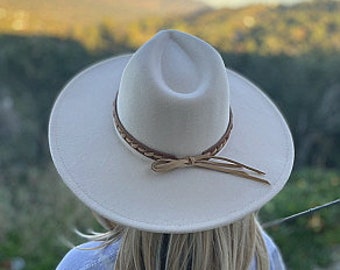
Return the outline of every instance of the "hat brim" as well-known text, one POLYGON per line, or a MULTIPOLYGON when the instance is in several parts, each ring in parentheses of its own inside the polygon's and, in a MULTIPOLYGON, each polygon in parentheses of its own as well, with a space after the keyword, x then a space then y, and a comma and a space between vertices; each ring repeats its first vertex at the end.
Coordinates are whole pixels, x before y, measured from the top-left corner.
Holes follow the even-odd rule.
POLYGON ((147 231, 179 233, 202 231, 231 223, 258 209, 276 195, 282 188, 288 179, 293 166, 294 150, 291 133, 283 117, 275 105, 260 89, 243 77, 230 70, 226 71, 230 88, 230 103, 234 117, 234 128, 227 144, 218 155, 227 157, 264 171, 265 179, 269 181, 270 186, 239 177, 219 172, 197 168, 178 169, 167 173, 156 173, 150 169, 152 160, 144 157, 124 144, 115 130, 112 117, 113 101, 119 88, 121 75, 131 56, 127 55, 106 60, 84 70, 67 84, 55 102, 50 118, 49 131, 49 139, 51 154, 56 167, 63 180, 81 201, 93 210, 107 218, 118 223, 147 231))

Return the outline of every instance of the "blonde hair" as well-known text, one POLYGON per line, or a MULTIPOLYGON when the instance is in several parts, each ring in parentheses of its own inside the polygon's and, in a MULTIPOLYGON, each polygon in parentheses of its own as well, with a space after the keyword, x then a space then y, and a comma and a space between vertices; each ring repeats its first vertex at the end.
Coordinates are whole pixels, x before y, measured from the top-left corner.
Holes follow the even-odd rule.
POLYGON ((113 242, 120 241, 120 249, 117 255, 115 263, 114 270, 212 270, 244 270, 249 269, 250 264, 254 257, 256 258, 256 265, 258 270, 269 270, 269 264, 268 256, 262 235, 261 228, 256 219, 254 214, 250 214, 242 219, 229 225, 206 231, 200 232, 181 234, 174 234, 154 233, 142 231, 137 229, 118 225, 102 217, 95 215, 99 222, 107 229, 107 233, 95 233, 91 235, 84 235, 88 240, 103 241, 102 247, 109 245, 113 242))

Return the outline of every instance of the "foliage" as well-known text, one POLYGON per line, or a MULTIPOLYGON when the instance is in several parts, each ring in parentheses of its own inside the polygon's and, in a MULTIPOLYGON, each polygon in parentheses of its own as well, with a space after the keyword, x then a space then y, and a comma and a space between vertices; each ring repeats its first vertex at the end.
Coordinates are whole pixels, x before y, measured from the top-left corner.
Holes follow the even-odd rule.
POLYGON ((80 215, 86 222, 85 208, 65 194, 65 187, 58 181, 54 171, 47 166, 50 162, 47 140, 48 117, 56 95, 68 79, 83 66, 95 60, 99 56, 92 56, 78 43, 71 40, 34 36, 29 38, 4 35, 0 37, 1 48, 0 55, 0 141, 0 244, 0 269, 6 269, 5 264, 15 257, 23 257, 28 264, 26 269, 50 269, 55 263, 57 255, 61 256, 60 242, 56 236, 69 228, 80 215))
POLYGON ((46 38, 36 37, 26 38, 11 36, 0 36, 1 49, 0 56, 0 72, 1 76, 0 87, 0 95, 1 99, 7 101, 1 105, 2 115, 0 122, 0 139, 6 141, 6 144, 1 144, 0 149, 0 168, 3 170, 8 166, 15 164, 19 166, 21 161, 28 162, 28 165, 38 163, 48 157, 48 152, 46 140, 46 134, 48 122, 48 117, 54 98, 68 78, 83 66, 91 61, 91 59, 85 49, 75 42, 70 40, 62 40, 54 38, 46 38))
POLYGON ((72 231, 74 227, 84 230, 95 224, 90 211, 77 200, 58 178, 52 164, 42 167, 32 167, 23 171, 17 171, 13 172, 10 179, 1 179, 0 184, 0 203, 1 201, 0 216, 1 221, 0 228, 0 269, 8 269, 4 267, 14 258, 23 258, 26 264, 25 270, 54 269, 58 262, 67 251, 67 247, 63 241, 64 239, 76 243, 76 238, 72 231))
POLYGON ((164 1, 156 6, 154 0, 140 2, 134 1, 116 1, 110 2, 102 0, 93 5, 90 1, 57 1, 46 1, 43 6, 40 1, 15 1, 1 0, 0 9, 0 32, 7 33, 15 32, 19 34, 50 34, 61 37, 75 38, 85 44, 92 49, 102 49, 105 42, 103 35, 103 28, 113 38, 129 47, 138 47, 159 30, 165 28, 174 28, 184 30, 203 38, 220 50, 227 52, 254 53, 263 55, 276 54, 296 55, 308 52, 312 49, 325 51, 329 52, 340 49, 340 15, 340 2, 328 0, 308 2, 290 6, 277 6, 255 5, 237 9, 223 9, 213 10, 205 8, 196 1, 186 2, 180 0, 172 1, 164 1), (125 10, 129 10, 128 14, 125 10))
POLYGON ((296 151, 296 167, 307 166, 331 167, 339 168, 340 164, 340 141, 337 139, 340 135, 340 71, 338 67, 340 66, 340 52, 327 53, 319 51, 313 51, 297 56, 282 55, 232 54, 222 54, 226 64, 228 67, 237 71, 249 78, 258 85, 275 101, 286 117, 292 131, 294 139, 296 151))
MULTIPOLYGON (((331 53, 340 49, 340 15, 340 2, 330 1, 322 1, 322 3, 306 3, 290 6, 274 6, 256 5, 234 10, 232 9, 206 10, 193 15, 180 18, 176 17, 172 18, 156 15, 134 21, 127 21, 123 29, 119 23, 113 23, 111 19, 106 19, 105 23, 101 22, 108 30, 111 35, 119 37, 117 41, 123 42, 130 47, 138 47, 161 29, 172 28, 186 31, 204 39, 219 49, 219 51, 238 53, 254 53, 262 55, 275 55, 273 54, 297 55, 319 50, 331 53)), ((86 31, 87 27, 79 31, 76 37, 87 45, 89 38, 93 40, 93 36, 101 37, 94 28, 91 35, 86 31)), ((95 44, 99 45, 102 39, 98 38, 95 44)))
MULTIPOLYGON (((337 223, 340 217, 339 205, 315 213, 306 217, 302 217, 280 225, 268 228, 267 231, 272 235, 282 251, 285 261, 290 269, 313 269, 314 265, 327 266, 331 261, 332 249, 339 245, 340 241, 340 228, 337 223)), ((294 172, 290 180, 283 191, 262 209, 260 213, 262 220, 266 221, 273 220, 297 213, 304 210, 339 198, 340 172, 338 171, 314 169, 303 169, 294 172)))
POLYGON ((185 20, 186 26, 189 31, 199 35, 216 46, 225 51, 242 52, 254 52, 260 54, 282 54, 295 55, 307 52, 312 49, 317 50, 331 50, 340 48, 339 37, 340 19, 338 15, 340 8, 340 3, 331 1, 323 1, 323 3, 315 4, 305 3, 288 7, 284 6, 273 6, 273 7, 261 5, 247 7, 233 12, 230 10, 218 10, 214 12, 207 12, 207 14, 190 20, 185 20))
POLYGON ((0 31, 6 33, 13 32, 29 34, 51 34, 64 37, 72 33, 74 29, 83 28, 84 38, 89 34, 86 29, 103 21, 107 20, 114 21, 115 26, 120 28, 128 22, 138 20, 142 18, 155 16, 170 17, 176 17, 195 12, 207 8, 204 4, 198 1, 190 0, 174 0, 170 1, 148 0, 138 1, 140 0, 117 0, 113 1, 107 0, 84 0, 80 1, 76 0, 50 0, 46 1, 36 0, 0 0, 0 31))

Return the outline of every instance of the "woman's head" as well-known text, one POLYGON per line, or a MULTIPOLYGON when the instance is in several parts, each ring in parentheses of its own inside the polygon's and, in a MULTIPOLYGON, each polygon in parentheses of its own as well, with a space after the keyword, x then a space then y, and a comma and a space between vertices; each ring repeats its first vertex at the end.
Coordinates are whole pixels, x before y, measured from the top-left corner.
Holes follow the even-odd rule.
POLYGON ((195 269, 208 270, 248 269, 255 255, 259 269, 268 269, 268 258, 260 227, 258 224, 254 214, 248 215, 240 220, 228 225, 205 231, 192 233, 176 234, 169 234, 148 232, 116 224, 95 213, 95 216, 102 225, 107 229, 106 233, 86 237, 92 240, 103 241, 103 246, 108 245, 112 242, 120 241, 120 249, 115 262, 115 270, 153 270, 157 269, 172 270, 191 270, 195 269))

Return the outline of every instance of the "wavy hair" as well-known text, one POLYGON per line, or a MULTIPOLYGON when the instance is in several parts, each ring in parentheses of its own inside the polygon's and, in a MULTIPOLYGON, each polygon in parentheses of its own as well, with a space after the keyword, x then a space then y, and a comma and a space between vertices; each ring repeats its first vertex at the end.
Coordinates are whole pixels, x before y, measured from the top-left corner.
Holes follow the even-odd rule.
POLYGON ((93 233, 89 235, 80 234, 91 241, 104 241, 100 247, 104 247, 116 241, 121 241, 120 249, 117 255, 114 267, 114 270, 218 270, 247 270, 255 256, 257 270, 269 270, 269 261, 268 256, 260 226, 256 219, 255 214, 251 214, 238 221, 228 225, 206 231, 200 232, 181 234, 152 233, 116 224, 102 217, 95 214, 96 218, 108 231, 104 233, 93 233))

